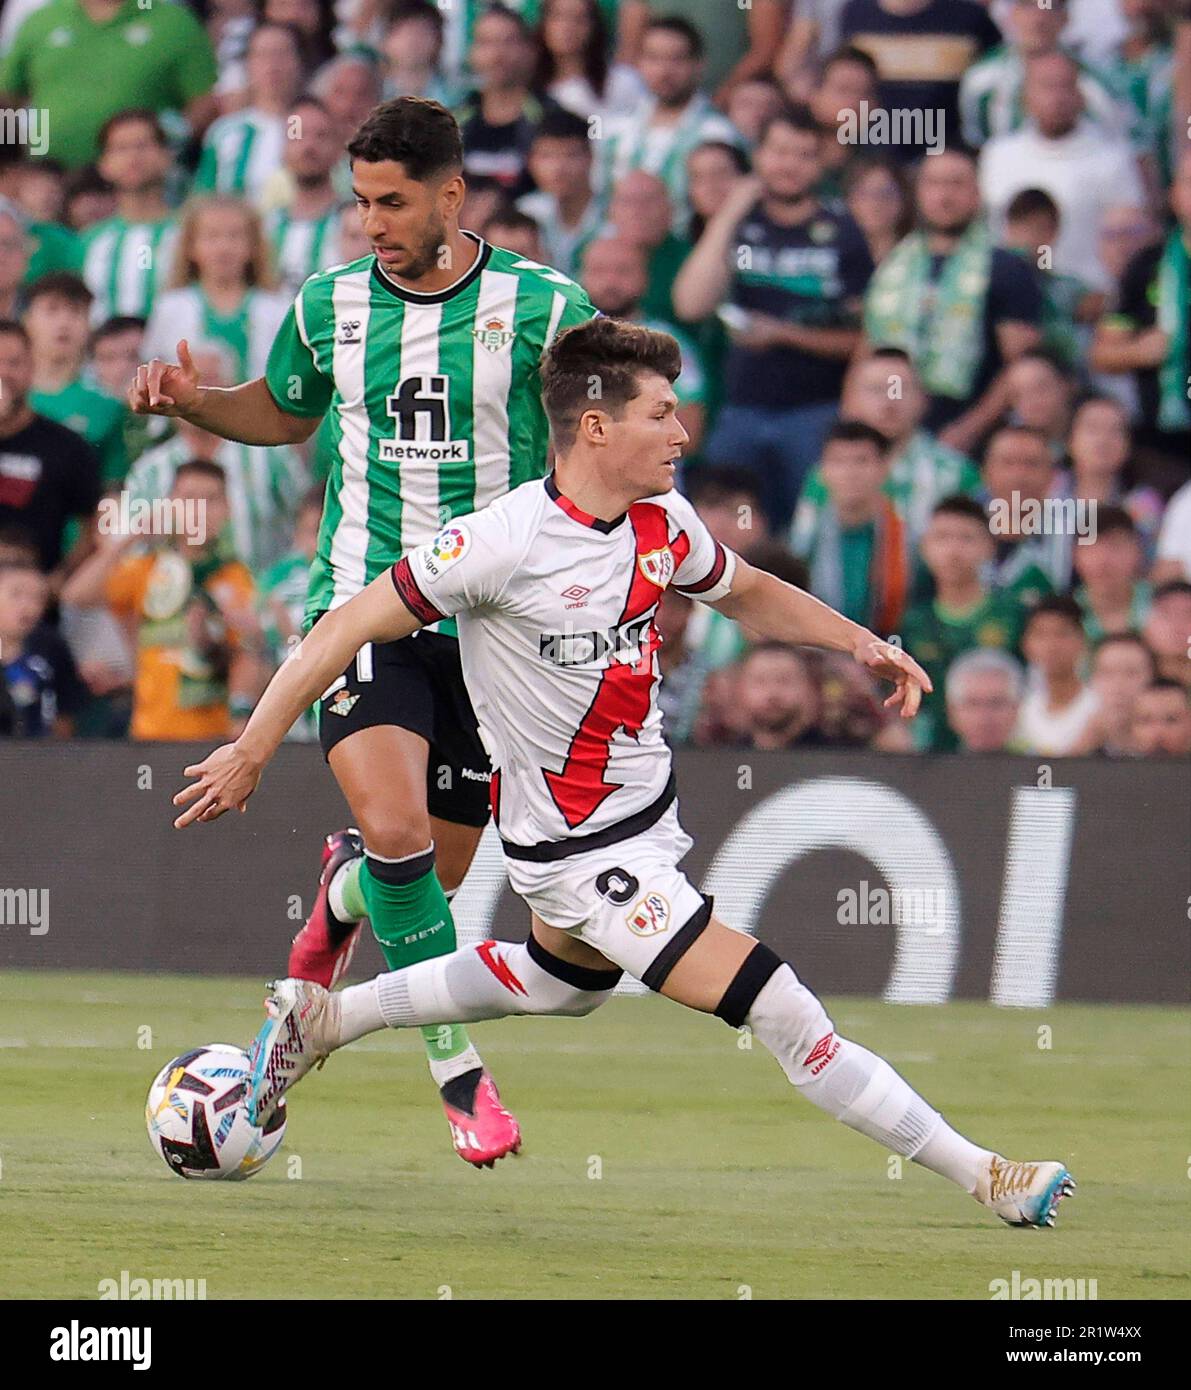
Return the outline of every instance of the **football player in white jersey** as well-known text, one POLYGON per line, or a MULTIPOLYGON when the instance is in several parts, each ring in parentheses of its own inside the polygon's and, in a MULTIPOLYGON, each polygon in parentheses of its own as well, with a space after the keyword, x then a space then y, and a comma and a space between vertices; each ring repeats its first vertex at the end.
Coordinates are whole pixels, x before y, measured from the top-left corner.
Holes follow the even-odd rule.
POLYGON ((767 638, 843 651, 895 687, 887 702, 910 719, 931 682, 911 657, 807 594, 752 567, 717 543, 673 484, 686 434, 675 415, 679 348, 668 334, 601 317, 561 333, 544 359, 541 377, 557 463, 550 479, 528 482, 414 550, 316 626, 271 682, 241 737, 185 771, 196 780, 175 797, 179 828, 243 808, 289 726, 365 642, 396 640, 448 615, 458 615, 464 674, 493 768, 492 801, 511 883, 534 914, 525 944, 486 941, 332 993, 312 982, 287 978, 272 985, 267 1022, 252 1046, 251 1116, 265 1124, 286 1090, 334 1050, 374 1030, 530 1014, 587 1015, 609 997, 624 970, 669 998, 752 1030, 805 1098, 879 1144, 955 1181, 1011 1225, 1050 1225, 1073 1180, 1062 1162, 1013 1162, 960 1136, 884 1059, 837 1033, 821 1002, 768 946, 721 922, 678 865, 691 843, 678 822, 675 786, 657 704, 656 607, 667 586, 710 604, 767 638))

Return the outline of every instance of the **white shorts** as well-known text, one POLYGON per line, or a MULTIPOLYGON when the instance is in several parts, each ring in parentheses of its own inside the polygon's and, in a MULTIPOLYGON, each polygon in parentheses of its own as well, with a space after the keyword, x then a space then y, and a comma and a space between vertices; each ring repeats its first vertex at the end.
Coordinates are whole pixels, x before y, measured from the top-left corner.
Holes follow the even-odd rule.
POLYGON ((635 978, 656 989, 691 939, 707 923, 710 903, 677 867, 694 842, 680 826, 676 802, 652 828, 616 844, 547 863, 505 858, 511 886, 545 924, 565 931, 593 947, 635 978))

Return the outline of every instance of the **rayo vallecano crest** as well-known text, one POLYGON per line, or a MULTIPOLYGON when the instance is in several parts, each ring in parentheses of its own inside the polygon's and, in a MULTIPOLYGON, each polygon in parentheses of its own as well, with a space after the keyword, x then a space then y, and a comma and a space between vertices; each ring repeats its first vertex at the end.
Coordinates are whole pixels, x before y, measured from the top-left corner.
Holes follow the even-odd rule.
POLYGON ((639 567, 645 578, 662 589, 666 588, 673 578, 675 570, 674 557, 670 548, 666 547, 639 556, 639 567))
POLYGON ((490 352, 495 353, 507 346, 515 336, 515 330, 508 327, 500 317, 491 317, 480 327, 473 328, 472 332, 477 341, 490 352))

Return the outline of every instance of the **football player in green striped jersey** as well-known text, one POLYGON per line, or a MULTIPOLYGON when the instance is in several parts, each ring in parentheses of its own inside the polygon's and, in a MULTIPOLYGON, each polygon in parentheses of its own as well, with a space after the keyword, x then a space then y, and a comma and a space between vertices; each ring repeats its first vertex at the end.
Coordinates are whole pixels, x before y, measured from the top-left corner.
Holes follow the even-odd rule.
MULTIPOLYGON (((558 333, 596 313, 582 288, 558 271, 491 246, 457 220, 465 193, 459 128, 444 106, 405 96, 377 107, 349 143, 355 197, 372 255, 315 274, 303 285, 277 336, 264 376, 229 390, 201 386, 186 343, 179 342, 177 364, 156 360, 139 368, 128 397, 135 412, 180 415, 219 435, 255 445, 303 442, 328 417, 333 457, 306 609, 308 624, 346 602, 410 549, 434 539, 446 526, 545 471, 548 439, 537 364, 558 333)), ((359 829, 329 835, 315 908, 293 945, 288 972, 329 986, 343 973, 366 915, 391 970, 455 949, 455 931, 448 900, 464 878, 488 818, 489 765, 461 674, 457 639, 450 621, 412 640, 364 647, 320 701, 320 739, 359 829)), ((520 1146, 520 1133, 462 1026, 424 1029, 432 1074, 439 1086, 457 1153, 473 1164, 487 1164, 520 1146)))

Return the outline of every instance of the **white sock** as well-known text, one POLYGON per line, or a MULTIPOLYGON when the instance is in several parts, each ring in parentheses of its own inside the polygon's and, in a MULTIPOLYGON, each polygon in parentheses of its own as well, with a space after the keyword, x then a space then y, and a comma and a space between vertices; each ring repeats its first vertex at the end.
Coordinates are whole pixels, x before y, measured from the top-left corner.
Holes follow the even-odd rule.
POLYGON ((380 1006, 376 978, 359 984, 348 986, 334 993, 333 998, 337 1002, 340 1020, 340 1047, 372 1032, 379 1031, 387 1027, 380 1006))
POLYGON ((940 1117, 940 1122, 931 1136, 913 1157, 913 1161, 957 1183, 970 1193, 975 1193, 979 1169, 991 1158, 991 1151, 984 1149, 965 1138, 940 1117))
POLYGON ((462 1052, 448 1059, 433 1059, 428 1057, 429 1070, 436 1084, 440 1089, 448 1082, 456 1077, 483 1066, 482 1059, 473 1045, 469 1044, 462 1052))
POLYGON ((775 1056, 791 1081, 804 1097, 845 1124, 899 1154, 912 1159, 973 1192, 976 1182, 976 1169, 988 1153, 959 1136, 885 1060, 853 1041, 840 1037, 818 998, 800 982, 789 964, 776 971, 754 1000, 746 1020, 758 1038, 775 1056))
POLYGON ((347 874, 359 861, 350 858, 336 870, 328 889, 328 906, 332 915, 340 921, 346 923, 363 920, 352 916, 345 906, 343 896, 347 874))

